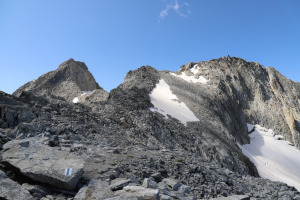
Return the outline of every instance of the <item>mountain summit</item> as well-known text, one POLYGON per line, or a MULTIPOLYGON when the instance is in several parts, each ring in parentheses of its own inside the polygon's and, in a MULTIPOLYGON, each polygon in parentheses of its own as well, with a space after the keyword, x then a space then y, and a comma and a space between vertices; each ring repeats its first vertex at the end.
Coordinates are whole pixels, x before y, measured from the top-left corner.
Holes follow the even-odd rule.
POLYGON ((29 91, 35 94, 42 95, 52 95, 65 98, 66 100, 71 101, 76 97, 81 95, 84 92, 93 91, 91 90, 99 89, 103 90, 98 84, 95 80, 93 76, 89 71, 87 67, 84 62, 74 61, 72 58, 60 64, 57 70, 49 72, 30 82, 29 82, 22 86, 13 93, 13 95, 18 97, 24 91, 29 91))

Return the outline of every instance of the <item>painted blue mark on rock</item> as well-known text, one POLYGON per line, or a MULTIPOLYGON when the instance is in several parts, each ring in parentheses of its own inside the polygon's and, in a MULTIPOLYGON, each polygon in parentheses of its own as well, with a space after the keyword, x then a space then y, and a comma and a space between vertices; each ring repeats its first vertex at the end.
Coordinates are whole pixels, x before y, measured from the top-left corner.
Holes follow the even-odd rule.
POLYGON ((66 168, 65 171, 65 176, 70 176, 72 173, 72 168, 66 168))

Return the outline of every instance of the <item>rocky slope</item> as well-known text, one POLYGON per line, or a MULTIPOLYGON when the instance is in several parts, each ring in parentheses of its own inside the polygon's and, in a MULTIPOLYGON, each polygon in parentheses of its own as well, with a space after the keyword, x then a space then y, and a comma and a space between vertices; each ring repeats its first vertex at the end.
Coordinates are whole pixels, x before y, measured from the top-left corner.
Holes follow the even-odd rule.
POLYGON ((300 194, 296 189, 285 184, 259 178, 255 166, 243 154, 236 143, 244 144, 249 142, 248 131, 246 123, 259 124, 277 131, 299 148, 298 132, 298 107, 299 83, 292 82, 273 69, 238 58, 222 58, 204 62, 192 63, 182 66, 178 72, 159 71, 149 66, 144 66, 127 74, 123 83, 109 93, 100 88, 84 64, 71 59, 61 64, 57 70, 46 74, 34 81, 27 83, 16 91, 13 96, 0 92, 0 171, 0 175, 5 178, 0 180, 0 199, 16 199, 20 195, 25 199, 199 199, 220 198, 227 197, 241 199, 300 199, 300 194), (162 79, 177 99, 172 101, 185 104, 199 120, 183 123, 178 116, 168 115, 154 106, 152 94, 158 87, 162 79), (74 97, 78 97, 78 101, 73 104, 74 97), (11 194, 12 187, 18 192, 11 194), (83 91, 92 91, 82 96, 83 91))

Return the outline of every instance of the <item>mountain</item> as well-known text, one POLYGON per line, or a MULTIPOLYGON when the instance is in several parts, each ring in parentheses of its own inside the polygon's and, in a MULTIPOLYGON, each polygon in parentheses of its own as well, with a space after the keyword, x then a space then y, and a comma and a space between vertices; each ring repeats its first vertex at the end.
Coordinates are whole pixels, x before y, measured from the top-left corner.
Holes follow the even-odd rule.
POLYGON ((49 72, 30 82, 29 82, 22 86, 13 93, 13 95, 18 97, 24 91, 29 91, 35 94, 50 95, 61 97, 69 101, 73 101, 75 97, 79 97, 82 94, 87 93, 96 89, 98 89, 107 95, 107 92, 102 89, 95 80, 92 74, 88 70, 87 66, 82 62, 74 61, 72 58, 60 64, 57 70, 49 72))
POLYGON ((0 92, 0 175, 6 178, 0 179, 0 198, 13 199, 9 191, 13 188, 19 191, 25 199, 46 197, 50 198, 99 199, 194 199, 227 198, 248 199, 300 199, 300 193, 292 186, 260 178, 261 166, 252 159, 253 155, 264 160, 264 152, 250 150, 246 145, 253 145, 254 137, 248 133, 259 130, 257 125, 248 130, 249 124, 258 124, 276 133, 276 137, 290 141, 296 155, 299 148, 299 100, 300 84, 286 78, 273 68, 263 66, 254 62, 248 62, 243 59, 228 56, 213 60, 183 65, 177 72, 159 71, 149 66, 143 66, 136 70, 128 72, 123 83, 108 93, 98 85, 84 63, 71 59, 61 64, 56 71, 52 71, 22 86, 12 95, 0 92))

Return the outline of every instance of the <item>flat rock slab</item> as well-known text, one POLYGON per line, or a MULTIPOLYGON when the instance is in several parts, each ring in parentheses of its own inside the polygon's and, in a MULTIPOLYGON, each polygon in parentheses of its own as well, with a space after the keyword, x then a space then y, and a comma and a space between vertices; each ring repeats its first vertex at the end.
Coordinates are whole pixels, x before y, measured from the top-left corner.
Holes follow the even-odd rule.
POLYGON ((123 188, 123 190, 116 191, 115 194, 119 195, 120 196, 134 197, 138 199, 139 200, 158 200, 159 198, 159 190, 157 189, 153 189, 147 188, 140 186, 127 186, 123 188))
POLYGON ((246 195, 235 195, 227 197, 212 198, 210 199, 213 200, 250 200, 250 197, 246 195))
POLYGON ((120 190, 124 188, 123 187, 127 186, 131 181, 130 179, 125 179, 122 178, 114 180, 112 184, 110 186, 111 190, 114 191, 120 190))
POLYGON ((13 200, 31 200, 35 198, 25 189, 20 185, 7 177, 7 176, 4 172, 0 170, 0 199, 13 200))
POLYGON ((96 200, 105 199, 113 196, 113 193, 109 187, 109 184, 106 182, 99 180, 91 180, 89 184, 88 185, 81 188, 74 198, 74 200, 89 200, 87 199, 96 200))
POLYGON ((3 161, 8 163, 13 166, 19 169, 21 173, 30 178, 36 181, 52 185, 56 187, 61 188, 67 190, 73 190, 81 177, 82 177, 84 164, 84 160, 78 158, 74 155, 69 152, 58 150, 54 148, 47 146, 43 144, 36 138, 29 138, 31 139, 17 140, 11 141, 5 144, 2 148, 6 151, 3 154, 3 161))

